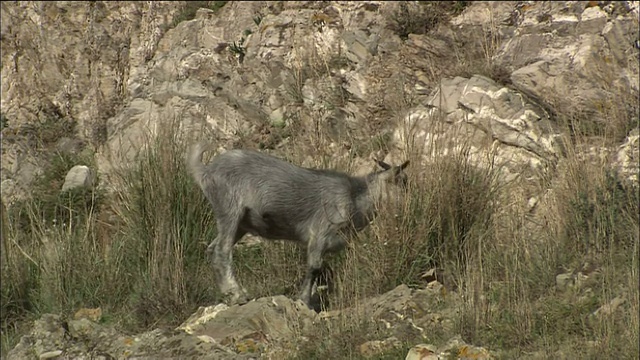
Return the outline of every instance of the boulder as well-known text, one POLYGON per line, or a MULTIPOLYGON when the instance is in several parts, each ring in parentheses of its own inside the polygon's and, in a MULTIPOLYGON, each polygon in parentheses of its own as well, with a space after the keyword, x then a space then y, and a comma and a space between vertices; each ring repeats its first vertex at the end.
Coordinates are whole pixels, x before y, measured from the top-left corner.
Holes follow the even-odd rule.
POLYGON ((276 348, 295 347, 292 341, 299 333, 309 331, 317 314, 300 302, 289 299, 283 296, 277 296, 257 299, 246 304, 229 307, 223 304, 201 308, 176 329, 158 329, 131 336, 119 332, 111 326, 96 322, 100 317, 95 317, 99 309, 80 309, 72 319, 65 319, 58 315, 48 314, 35 321, 32 329, 28 335, 23 336, 17 346, 8 353, 7 359, 31 359, 34 353, 41 358, 60 356, 67 358, 81 358, 88 357, 152 359, 162 358, 219 359, 253 359, 276 348))
POLYGON ((62 186, 62 191, 66 191, 78 188, 89 188, 93 186, 94 180, 94 174, 92 170, 88 167, 84 165, 76 165, 70 169, 65 178, 65 180, 62 186))
POLYGON ((413 148, 419 151, 427 161, 435 156, 446 155, 467 146, 471 148, 471 155, 479 166, 497 166, 507 180, 524 173, 531 173, 555 162, 564 155, 562 136, 556 126, 545 111, 518 92, 499 85, 494 81, 483 76, 474 76, 470 78, 459 77, 443 79, 439 88, 435 89, 429 97, 425 106, 419 106, 409 111, 394 134, 395 143, 403 152, 413 148))

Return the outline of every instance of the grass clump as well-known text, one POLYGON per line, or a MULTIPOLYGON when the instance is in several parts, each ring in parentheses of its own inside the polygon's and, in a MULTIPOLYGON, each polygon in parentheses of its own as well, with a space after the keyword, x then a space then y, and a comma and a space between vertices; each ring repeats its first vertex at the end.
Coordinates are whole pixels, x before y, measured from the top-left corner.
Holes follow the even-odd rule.
POLYGON ((79 164, 93 166, 92 158, 88 155, 79 155, 55 153, 41 175, 35 179, 29 198, 13 203, 3 220, 3 260, 1 298, 3 349, 10 340, 9 333, 19 327, 18 322, 33 315, 66 310, 82 303, 95 303, 105 294, 96 290, 102 288, 104 279, 100 277, 86 277, 92 270, 103 265, 103 259, 96 255, 95 249, 98 245, 92 235, 96 217, 104 198, 103 193, 95 188, 81 188, 60 192, 67 173, 72 167, 79 164))
POLYGON ((584 253, 602 252, 614 248, 632 250, 637 241, 637 236, 633 227, 637 224, 638 205, 640 201, 638 189, 629 184, 625 184, 613 170, 606 169, 599 171, 599 177, 595 179, 588 172, 593 170, 584 165, 573 164, 571 176, 573 180, 568 186, 572 186, 572 191, 565 193, 566 199, 561 203, 564 222, 562 236, 568 252, 577 251, 584 253))
POLYGON ((24 201, 20 201, 12 207, 12 215, 18 231, 29 233, 36 224, 44 226, 73 226, 83 223, 89 215, 97 210, 103 200, 104 194, 94 188, 76 188, 61 192, 68 171, 76 165, 84 165, 95 170, 95 166, 92 155, 84 153, 76 154, 57 152, 50 158, 41 175, 36 177, 32 185, 31 197, 24 201))
POLYGON ((118 254, 119 260, 131 286, 127 304, 134 312, 136 322, 142 326, 160 322, 173 322, 184 318, 200 304, 214 301, 213 281, 208 260, 204 254, 205 247, 215 236, 215 222, 208 203, 186 171, 185 159, 186 145, 175 127, 169 127, 150 141, 139 154, 132 167, 119 171, 116 180, 122 190, 117 192, 114 210, 121 222, 117 243, 121 247, 118 254))
POLYGON ((226 5, 227 1, 186 1, 182 8, 174 18, 172 22, 171 28, 173 28, 183 21, 187 21, 195 19, 197 11, 201 8, 206 8, 217 12, 226 5))
POLYGON ((450 18, 459 14, 468 6, 468 2, 464 1, 448 1, 442 2, 427 1, 412 5, 410 2, 399 2, 397 8, 391 13, 390 22, 390 27, 401 39, 406 40, 410 34, 423 34, 427 33, 441 23, 449 20, 450 18))
POLYGON ((0 130, 2 130, 7 127, 9 126, 9 120, 4 113, 0 113, 0 130))
POLYGON ((114 173, 115 193, 107 196, 96 190, 79 193, 60 194, 56 183, 60 184, 69 166, 76 162, 61 155, 43 174, 34 187, 33 198, 9 209, 9 227, 6 242, 6 262, 2 271, 2 318, 3 348, 8 350, 17 339, 15 335, 20 323, 49 312, 70 314, 82 307, 101 307, 111 320, 131 332, 162 324, 175 324, 181 322, 200 305, 216 302, 212 271, 203 251, 215 235, 215 224, 210 207, 185 170, 185 143, 170 132, 176 129, 171 127, 149 142, 133 164, 114 173), (46 181, 49 191, 43 194, 46 181))
POLYGON ((536 220, 546 225, 537 228, 534 222, 522 222, 528 215, 517 212, 506 215, 507 231, 493 239, 495 245, 485 251, 482 264, 477 273, 464 275, 473 287, 465 290, 468 294, 458 325, 465 339, 500 351, 504 357, 519 357, 526 353, 538 353, 553 357, 568 353, 578 358, 601 356, 605 354, 622 358, 632 358, 638 354, 638 298, 638 189, 624 184, 617 175, 605 166, 570 157, 562 176, 553 185, 548 205, 536 220), (618 296, 626 299, 625 305, 605 316, 594 314, 600 307, 609 303, 618 296), (575 282, 565 289, 556 284, 556 275, 567 272, 577 274, 575 282))

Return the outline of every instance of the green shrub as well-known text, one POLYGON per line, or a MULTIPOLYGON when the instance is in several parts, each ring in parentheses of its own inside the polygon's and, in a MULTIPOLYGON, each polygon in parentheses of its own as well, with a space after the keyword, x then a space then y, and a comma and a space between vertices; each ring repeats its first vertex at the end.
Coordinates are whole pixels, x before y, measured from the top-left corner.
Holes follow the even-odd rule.
POLYGON ((8 127, 8 120, 4 113, 0 113, 0 130, 5 129, 3 128, 8 127))

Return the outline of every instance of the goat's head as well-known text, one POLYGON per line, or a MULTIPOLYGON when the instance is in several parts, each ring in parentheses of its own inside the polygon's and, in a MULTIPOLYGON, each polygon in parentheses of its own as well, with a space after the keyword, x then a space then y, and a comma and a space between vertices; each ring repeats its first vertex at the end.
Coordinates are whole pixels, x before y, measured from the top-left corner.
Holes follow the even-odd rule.
POLYGON ((385 182, 400 186, 401 188, 406 189, 408 181, 408 178, 404 170, 409 164, 409 160, 398 166, 393 166, 386 163, 380 160, 376 160, 377 164, 384 170, 378 174, 385 182))

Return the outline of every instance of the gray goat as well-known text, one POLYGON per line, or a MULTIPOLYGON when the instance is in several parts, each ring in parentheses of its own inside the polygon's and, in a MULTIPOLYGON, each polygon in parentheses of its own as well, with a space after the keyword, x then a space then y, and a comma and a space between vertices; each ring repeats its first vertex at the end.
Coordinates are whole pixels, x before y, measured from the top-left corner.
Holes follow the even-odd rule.
POLYGON ((341 250, 346 244, 343 238, 344 233, 362 230, 375 216, 377 203, 385 199, 389 183, 406 186, 407 176, 403 171, 409 162, 405 162, 399 166, 392 166, 380 161, 376 161, 384 169, 361 177, 354 177, 337 171, 303 168, 265 154, 249 150, 229 150, 217 156, 207 165, 202 164, 202 157, 207 147, 200 142, 188 153, 188 166, 190 172, 211 204, 216 216, 218 235, 208 246, 207 251, 210 255, 218 286, 230 304, 241 304, 248 300, 245 290, 238 285, 232 266, 232 250, 235 243, 248 233, 272 240, 290 240, 306 245, 308 269, 300 293, 300 299, 310 307, 313 287, 320 273, 324 254, 341 250))

